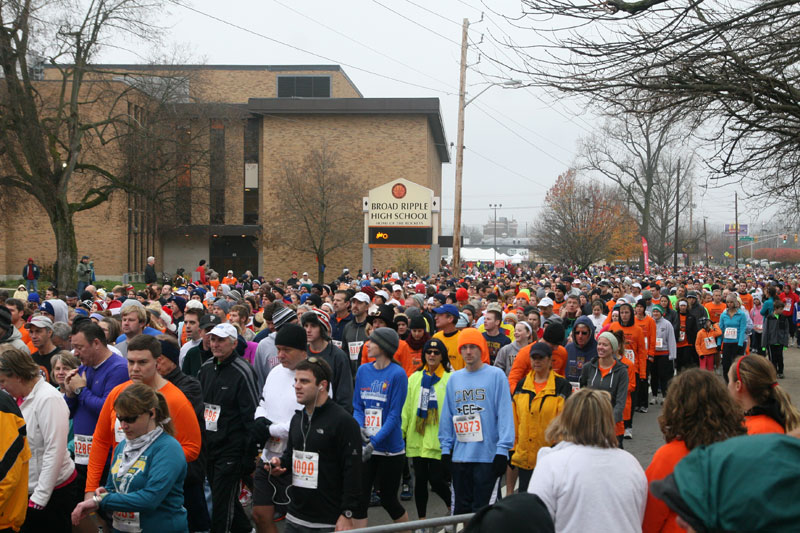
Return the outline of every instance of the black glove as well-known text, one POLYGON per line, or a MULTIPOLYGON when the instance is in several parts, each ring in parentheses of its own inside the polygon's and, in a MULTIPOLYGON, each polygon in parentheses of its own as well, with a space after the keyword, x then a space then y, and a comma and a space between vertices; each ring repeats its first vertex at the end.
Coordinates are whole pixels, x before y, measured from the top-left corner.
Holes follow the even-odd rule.
POLYGON ((260 417, 255 420, 255 434, 258 446, 263 446, 270 437, 269 428, 272 423, 270 420, 264 417, 260 417))
POLYGON ((444 467, 449 470, 451 468, 452 464, 452 455, 450 454, 442 454, 441 457, 441 461, 444 467))
POLYGON ((506 473, 508 461, 507 456, 497 454, 493 461, 493 473, 495 477, 499 477, 506 473))

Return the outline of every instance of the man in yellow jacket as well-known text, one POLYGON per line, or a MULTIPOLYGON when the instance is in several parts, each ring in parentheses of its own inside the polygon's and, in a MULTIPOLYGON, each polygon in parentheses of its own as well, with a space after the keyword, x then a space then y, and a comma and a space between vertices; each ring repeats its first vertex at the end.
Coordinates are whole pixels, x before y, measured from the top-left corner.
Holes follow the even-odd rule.
POLYGON ((28 502, 28 474, 29 462, 31 455, 27 440, 25 422, 18 407, 14 401, 8 394, 0 393, 0 456, 2 460, 0 464, 0 531, 8 529, 19 531, 25 519, 28 502))

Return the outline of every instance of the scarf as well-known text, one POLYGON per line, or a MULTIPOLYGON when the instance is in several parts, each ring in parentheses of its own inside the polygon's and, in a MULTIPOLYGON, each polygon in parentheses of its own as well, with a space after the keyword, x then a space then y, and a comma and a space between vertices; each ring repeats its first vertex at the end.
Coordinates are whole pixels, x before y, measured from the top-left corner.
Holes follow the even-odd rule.
POLYGON ((404 339, 409 346, 412 352, 421 351, 425 344, 431 337, 429 333, 425 331, 421 339, 419 340, 414 339, 413 335, 408 335, 407 339, 404 339))
POLYGON ((426 425, 438 423, 438 403, 435 392, 434 385, 439 382, 443 373, 443 367, 440 365, 432 375, 425 370, 423 370, 419 405, 417 411, 416 429, 418 433, 423 434, 426 425))
POLYGON ((149 447, 163 432, 163 428, 159 425, 153 430, 132 440, 126 440, 124 448, 121 455, 121 462, 117 474, 117 478, 122 478, 139 458, 149 447))

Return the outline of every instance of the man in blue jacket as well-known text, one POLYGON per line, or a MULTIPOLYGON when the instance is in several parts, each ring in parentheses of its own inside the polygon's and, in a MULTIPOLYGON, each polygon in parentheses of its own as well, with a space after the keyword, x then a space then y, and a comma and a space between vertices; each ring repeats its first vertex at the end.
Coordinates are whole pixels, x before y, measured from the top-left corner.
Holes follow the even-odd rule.
POLYGON ((38 291, 38 281, 40 274, 40 269, 34 262, 33 258, 28 258, 27 262, 22 271, 22 277, 25 281, 27 291, 30 292, 32 286, 34 291, 38 291))

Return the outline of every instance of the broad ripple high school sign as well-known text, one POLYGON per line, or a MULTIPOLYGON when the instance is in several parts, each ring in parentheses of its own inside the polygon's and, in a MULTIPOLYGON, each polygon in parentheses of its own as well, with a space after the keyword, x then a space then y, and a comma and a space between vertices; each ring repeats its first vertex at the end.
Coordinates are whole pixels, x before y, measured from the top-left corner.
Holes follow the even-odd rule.
POLYGON ((370 248, 395 247, 410 247, 429 248, 433 242, 434 224, 433 213, 439 211, 439 199, 434 197, 432 190, 405 179, 400 178, 370 190, 368 197, 364 198, 363 203, 367 233, 365 241, 370 248))

